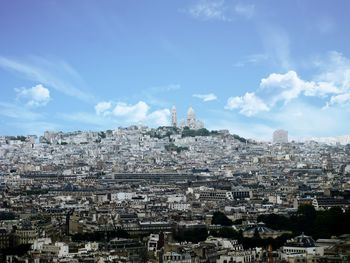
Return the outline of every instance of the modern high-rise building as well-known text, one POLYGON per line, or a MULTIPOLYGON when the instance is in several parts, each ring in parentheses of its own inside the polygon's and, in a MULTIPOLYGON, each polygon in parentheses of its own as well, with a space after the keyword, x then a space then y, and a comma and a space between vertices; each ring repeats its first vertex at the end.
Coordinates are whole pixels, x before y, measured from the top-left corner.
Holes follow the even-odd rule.
POLYGON ((171 123, 173 127, 177 127, 177 113, 175 105, 172 107, 171 114, 171 123))
POLYGON ((288 131, 280 129, 275 131, 274 130, 273 137, 273 143, 288 143, 288 131))

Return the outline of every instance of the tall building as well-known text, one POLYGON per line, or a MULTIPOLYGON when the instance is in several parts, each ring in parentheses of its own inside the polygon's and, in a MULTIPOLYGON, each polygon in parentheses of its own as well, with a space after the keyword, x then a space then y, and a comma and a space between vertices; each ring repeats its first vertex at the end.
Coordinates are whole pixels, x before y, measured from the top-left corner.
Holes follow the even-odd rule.
POLYGON ((173 127, 177 127, 177 113, 175 105, 172 107, 171 114, 171 123, 173 127))
POLYGON ((273 137, 273 143, 288 143, 288 131, 280 129, 275 131, 274 130, 273 137))

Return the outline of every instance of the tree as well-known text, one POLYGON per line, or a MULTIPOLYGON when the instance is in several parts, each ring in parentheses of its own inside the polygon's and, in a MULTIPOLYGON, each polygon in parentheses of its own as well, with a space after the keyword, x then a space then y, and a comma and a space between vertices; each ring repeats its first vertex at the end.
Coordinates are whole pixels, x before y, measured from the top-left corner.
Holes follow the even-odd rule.
POLYGON ((232 226, 233 222, 223 213, 219 211, 215 212, 214 212, 211 223, 215 225, 230 226, 232 226))
POLYGON ((208 236, 208 232, 207 228, 196 228, 192 229, 183 229, 179 230, 174 233, 174 239, 180 242, 184 242, 185 241, 189 242, 196 243, 206 240, 208 236))
POLYGON ((211 235, 215 237, 229 238, 232 239, 239 239, 240 237, 240 233, 236 231, 231 227, 223 227, 218 230, 214 230, 210 232, 211 235))
POLYGON ((298 208, 298 214, 303 216, 307 218, 305 219, 311 220, 313 221, 316 217, 316 212, 315 208, 311 205, 300 205, 298 208))

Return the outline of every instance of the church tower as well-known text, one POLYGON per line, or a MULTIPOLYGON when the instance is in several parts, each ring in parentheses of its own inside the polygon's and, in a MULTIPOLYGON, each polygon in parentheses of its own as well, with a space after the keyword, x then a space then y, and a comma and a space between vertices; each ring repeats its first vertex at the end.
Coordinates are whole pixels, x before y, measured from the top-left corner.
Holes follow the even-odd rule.
POLYGON ((171 123, 173 127, 177 127, 177 113, 175 105, 172 107, 171 114, 171 123))

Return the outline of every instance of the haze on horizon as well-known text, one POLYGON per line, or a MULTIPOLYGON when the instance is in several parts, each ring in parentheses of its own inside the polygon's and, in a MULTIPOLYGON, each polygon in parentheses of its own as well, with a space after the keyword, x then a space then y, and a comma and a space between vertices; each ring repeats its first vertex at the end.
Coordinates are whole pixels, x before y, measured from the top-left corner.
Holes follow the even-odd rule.
POLYGON ((262 140, 270 139, 273 131, 280 128, 287 130, 292 138, 323 136, 336 136, 350 134, 350 89, 349 2, 345 0, 335 1, 245 1, 241 0, 141 1, 23 1, 16 0, 0 2, 0 85, 1 89, 0 106, 0 135, 31 134, 41 134, 46 130, 103 130, 140 123, 152 127, 170 124, 171 106, 176 105, 179 119, 184 118, 190 105, 194 108, 199 119, 203 120, 207 129, 227 129, 244 137, 262 140))

